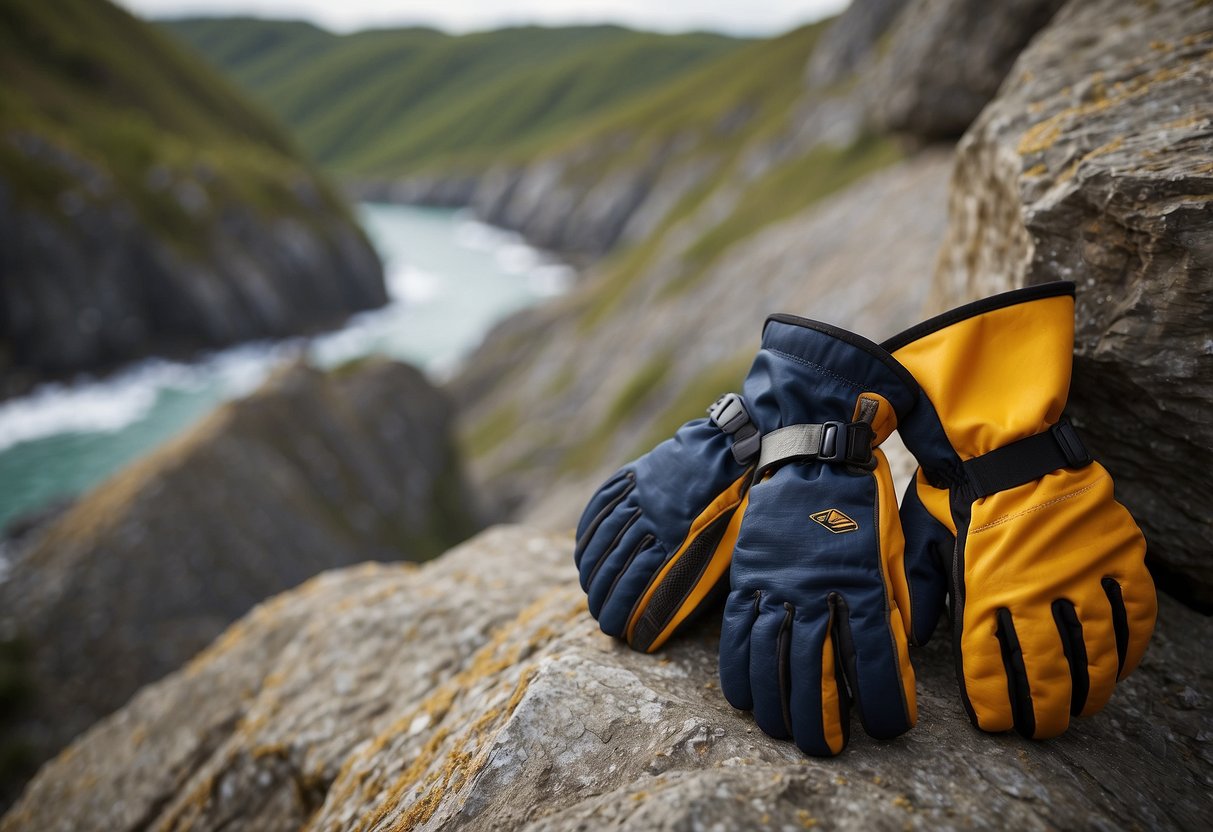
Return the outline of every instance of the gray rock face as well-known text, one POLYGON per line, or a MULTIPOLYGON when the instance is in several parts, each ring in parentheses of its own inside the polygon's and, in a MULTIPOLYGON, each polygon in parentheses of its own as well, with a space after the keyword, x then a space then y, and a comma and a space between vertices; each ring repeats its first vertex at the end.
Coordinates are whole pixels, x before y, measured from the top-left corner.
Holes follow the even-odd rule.
POLYGON ((838 20, 832 24, 809 59, 806 78, 811 87, 825 87, 843 81, 870 62, 881 38, 908 5, 907 0, 852 0, 838 20))
POLYGON ((825 35, 808 63, 807 80, 812 87, 826 87, 859 77, 855 96, 863 100, 869 123, 877 129, 907 134, 930 141, 959 137, 995 94, 1019 53, 1056 12, 1064 0, 1005 0, 993 4, 984 0, 855 0, 825 35))
POLYGON ((994 96, 1020 52, 1055 13, 1064 0, 1002 0, 993 4, 984 0, 912 0, 894 24, 868 97, 877 123, 885 128, 931 140, 959 137, 994 96))
POLYGON ((235 200, 202 164, 188 176, 153 167, 143 194, 127 193, 103 170, 34 134, 0 131, 0 139, 26 154, 30 164, 50 165, 75 184, 63 190, 55 206, 33 204, 8 184, 15 171, 0 171, 0 396, 21 391, 42 377, 106 368, 149 354, 183 354, 254 338, 285 336, 337 324, 351 313, 387 302, 381 263, 360 229, 301 169, 281 203, 269 212, 235 200), (133 200, 165 200, 171 194, 179 211, 166 211, 157 228, 133 200))
POLYGON ((253 605, 328 568, 369 560, 427 559, 479 529, 481 518, 448 433, 452 414, 447 399, 410 366, 384 361, 371 361, 326 374, 298 365, 283 370, 251 397, 225 406, 192 431, 102 484, 45 527, 28 533, 0 589, 0 640, 25 646, 27 656, 11 671, 29 690, 27 707, 15 722, 0 723, 0 746, 13 753, 21 749, 34 760, 48 756, 93 722, 123 704, 139 687, 177 668, 253 605))
POLYGON ((716 687, 716 635, 711 622, 656 656, 639 655, 600 634, 588 615, 569 560, 570 538, 499 527, 421 567, 369 565, 327 574, 262 606, 238 623, 186 669, 143 691, 129 705, 97 726, 42 771, 0 826, 0 830, 142 830, 526 829, 531 830, 749 828, 925 829, 1200 828, 1213 810, 1213 721, 1208 694, 1213 668, 1202 645, 1213 633, 1213 622, 1163 599, 1159 631, 1141 667, 1118 690, 1104 713, 1078 722, 1062 739, 1039 743, 972 730, 958 702, 945 632, 914 658, 919 680, 920 723, 896 742, 875 742, 857 730, 849 750, 835 760, 814 760, 761 733, 748 715, 730 709, 716 687))
POLYGON ((1117 496, 1131 508, 1147 536, 1152 567, 1160 585, 1190 602, 1213 608, 1213 534, 1207 496, 1213 492, 1213 422, 1209 417, 1213 362, 1208 298, 1213 286, 1213 168, 1209 167, 1213 143, 1213 7, 1176 0, 1131 4, 1105 1, 1070 3, 1022 56, 999 95, 961 142, 950 205, 950 228, 937 277, 940 301, 949 305, 1003 289, 1058 279, 1077 281, 1078 329, 1071 409, 1090 445, 1116 476, 1117 496))

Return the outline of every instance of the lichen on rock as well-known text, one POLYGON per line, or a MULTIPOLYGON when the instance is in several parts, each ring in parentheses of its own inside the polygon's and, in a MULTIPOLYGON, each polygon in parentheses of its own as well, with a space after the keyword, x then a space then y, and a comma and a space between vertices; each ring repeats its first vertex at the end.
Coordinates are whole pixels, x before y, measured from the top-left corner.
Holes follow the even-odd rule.
POLYGON ((812 759, 758 731, 750 716, 729 707, 716 685, 716 628, 711 618, 657 655, 638 654, 600 633, 587 613, 569 561, 570 538, 499 526, 420 568, 370 565, 327 574, 255 610, 186 669, 143 691, 131 704, 93 729, 39 775, 0 829, 155 829, 410 830, 430 829, 739 828, 1197 828, 1213 808, 1213 720, 1209 666, 1199 655, 1213 622, 1164 599, 1159 633, 1139 670, 1119 687, 1107 711, 1076 723, 1064 737, 1045 743, 973 730, 959 705, 946 632, 918 654, 920 725, 899 740, 881 743, 856 732, 848 752, 833 760, 812 759))

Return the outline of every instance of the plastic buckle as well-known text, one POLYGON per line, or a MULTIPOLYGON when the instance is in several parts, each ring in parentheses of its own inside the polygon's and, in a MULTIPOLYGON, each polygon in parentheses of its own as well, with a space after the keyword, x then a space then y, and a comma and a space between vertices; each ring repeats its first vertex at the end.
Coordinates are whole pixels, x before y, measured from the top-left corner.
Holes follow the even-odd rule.
POLYGON ((841 462, 847 465, 872 470, 875 466, 875 459, 872 453, 871 445, 874 435, 871 425, 866 422, 847 423, 839 421, 830 421, 822 424, 823 429, 820 450, 816 458, 822 462, 841 462))
POLYGON ((1090 464, 1093 460, 1074 427, 1067 421, 1060 421, 1049 429, 1071 468, 1081 468, 1090 464))
POLYGON ((831 421, 822 423, 822 430, 821 446, 817 456, 818 460, 824 462, 833 462, 842 460, 845 456, 845 449, 846 443, 845 439, 847 423, 839 421, 831 421), (838 441, 840 435, 845 438, 842 442, 838 441))
POLYGON ((734 393, 723 394, 708 410, 709 420, 723 432, 733 438, 731 450, 736 462, 741 465, 748 465, 761 451, 761 437, 753 423, 743 401, 739 395, 734 393))
POLYGON ((730 434, 736 433, 741 427, 750 421, 749 414, 739 395, 734 393, 728 393, 719 397, 708 409, 709 418, 716 426, 724 432, 730 434))

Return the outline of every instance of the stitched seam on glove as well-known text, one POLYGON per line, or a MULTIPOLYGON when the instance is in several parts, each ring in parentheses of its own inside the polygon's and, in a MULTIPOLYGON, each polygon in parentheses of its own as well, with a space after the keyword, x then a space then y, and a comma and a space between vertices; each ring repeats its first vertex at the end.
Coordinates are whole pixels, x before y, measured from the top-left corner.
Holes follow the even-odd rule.
POLYGON ((976 534, 1021 517, 1044 509, 1056 504, 1078 496, 1094 488, 1100 482, 1098 481, 1068 494, 1057 497, 1044 503, 1023 511, 1008 515, 981 526, 969 530, 969 536, 976 534))
POLYGON ((775 348, 767 347, 764 349, 771 353, 790 360, 805 366, 812 368, 833 379, 859 390, 867 390, 867 386, 837 374, 818 364, 803 358, 780 350, 775 348))

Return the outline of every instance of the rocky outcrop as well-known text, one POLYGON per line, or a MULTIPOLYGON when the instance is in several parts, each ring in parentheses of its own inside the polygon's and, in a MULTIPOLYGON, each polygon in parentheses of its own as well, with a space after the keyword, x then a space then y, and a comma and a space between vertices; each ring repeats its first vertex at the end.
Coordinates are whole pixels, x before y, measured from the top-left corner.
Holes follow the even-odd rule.
POLYGON ((182 671, 140 693, 128 706, 97 726, 42 771, 0 826, 2 830, 287 830, 689 828, 990 829, 1201 828, 1213 810, 1213 716, 1208 695, 1213 669, 1203 643, 1213 636, 1213 622, 1164 599, 1156 637, 1141 667, 1118 689, 1105 712, 1077 722, 1063 738, 1043 743, 976 732, 959 707, 946 632, 914 657, 919 683, 920 725, 899 740, 877 743, 856 730, 848 750, 836 760, 806 759, 791 744, 770 739, 724 701, 716 685, 716 632, 711 621, 655 656, 637 654, 602 635, 586 612, 569 559, 570 538, 498 527, 420 569, 405 565, 369 565, 328 574, 257 608, 182 671))
POLYGON ((1131 508, 1147 537, 1152 567, 1161 586, 1189 601, 1213 609, 1213 533, 1208 502, 1213 486, 1213 421, 1209 417, 1213 364, 1208 297, 1213 288, 1213 164, 1213 56, 1213 6, 1176 0, 1134 4, 1095 0, 1070 3, 1021 57, 1004 88, 961 142, 951 198, 950 228, 937 277, 940 302, 950 304, 1011 287, 1065 278, 1078 284, 1078 328, 1071 410, 1093 449, 1116 476, 1117 496, 1131 508))
POLYGON ((689 222, 673 230, 641 272, 628 279, 603 269, 555 305, 525 312, 493 332, 453 384, 467 443, 476 453, 474 472, 485 488, 519 516, 548 527, 563 528, 575 522, 587 494, 616 467, 666 437, 685 419, 698 417, 717 396, 738 386, 756 347, 764 319, 774 311, 787 311, 848 326, 879 340, 918 320, 930 290, 928 280, 946 224, 946 187, 952 161, 948 152, 931 151, 875 174, 855 186, 736 244, 700 273, 683 268, 684 246, 697 235, 689 222))
POLYGON ((425 560, 477 530, 482 519, 448 434, 452 413, 448 400, 411 367, 382 360, 370 360, 325 374, 298 364, 282 370, 254 395, 222 407, 195 429, 97 487, 45 527, 25 534, 0 591, 0 641, 21 647, 22 660, 9 669, 27 693, 19 720, 0 725, 2 750, 35 761, 52 753, 100 717, 120 706, 141 686, 177 668, 253 605, 326 569, 369 560, 425 560))
POLYGON ((958 138, 994 96, 1020 52, 1055 13, 1064 0, 1006 0, 994 4, 981 0, 855 0, 833 25, 810 60, 806 77, 811 87, 826 87, 859 78, 854 95, 862 101, 872 127, 907 134, 930 141, 958 138))
POLYGON ((0 9, 0 29, 5 33, 5 105, 0 131, 0 397, 23 392, 41 379, 102 370, 151 354, 183 355, 248 339, 298 334, 337 324, 352 313, 387 302, 381 263, 360 228, 327 183, 299 157, 281 132, 196 59, 182 53, 158 31, 104 0, 79 0, 52 12, 35 0, 13 0, 0 9))
POLYGON ((360 229, 317 183, 300 170, 286 186, 279 205, 267 213, 232 197, 221 177, 202 163, 185 172, 154 169, 148 172, 148 194, 132 194, 103 169, 35 134, 0 132, 0 141, 12 142, 29 165, 52 164, 68 179, 53 206, 28 205, 12 184, 12 172, 0 170, 0 368, 13 392, 41 377, 112 366, 147 354, 181 354, 261 337, 285 336, 337 324, 351 313, 387 302, 381 263, 360 229), (164 199, 170 203, 164 210, 183 225, 172 230, 154 226, 135 202, 164 199))
POLYGON ((869 92, 870 106, 878 126, 930 140, 952 139, 962 134, 996 93, 1020 52, 1061 6, 1064 0, 1002 0, 994 4, 983 0, 917 0, 908 4, 892 28, 869 92))

